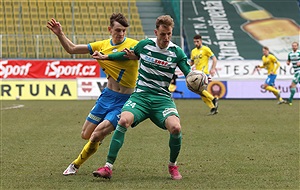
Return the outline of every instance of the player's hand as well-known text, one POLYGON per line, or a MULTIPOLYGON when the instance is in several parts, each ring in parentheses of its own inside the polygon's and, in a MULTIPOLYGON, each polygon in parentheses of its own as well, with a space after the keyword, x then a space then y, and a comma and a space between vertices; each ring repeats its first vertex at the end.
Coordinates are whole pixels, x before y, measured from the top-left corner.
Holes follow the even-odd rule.
POLYGON ((92 57, 97 60, 104 60, 108 59, 108 55, 104 55, 103 53, 96 51, 92 54, 92 57))
POLYGON ((296 62, 298 63, 295 65, 300 66, 300 62, 296 62))
POLYGON ((47 22, 47 28, 49 28, 53 33, 57 35, 61 35, 63 33, 62 31, 62 27, 60 23, 58 22, 53 18, 51 20, 47 22))
POLYGON ((139 58, 140 57, 136 56, 133 50, 128 50, 130 49, 126 48, 122 51, 126 53, 124 56, 125 57, 131 60, 138 60, 139 58))
POLYGON ((210 75, 213 77, 215 75, 216 71, 216 69, 212 68, 210 71, 210 75))

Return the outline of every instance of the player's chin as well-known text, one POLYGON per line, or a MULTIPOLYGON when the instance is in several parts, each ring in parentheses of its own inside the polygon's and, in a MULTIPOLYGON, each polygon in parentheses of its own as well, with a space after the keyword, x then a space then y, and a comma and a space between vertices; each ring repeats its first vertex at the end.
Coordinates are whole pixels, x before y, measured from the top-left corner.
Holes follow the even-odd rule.
POLYGON ((118 36, 117 39, 118 42, 116 43, 120 43, 123 42, 124 38, 124 36, 118 36))

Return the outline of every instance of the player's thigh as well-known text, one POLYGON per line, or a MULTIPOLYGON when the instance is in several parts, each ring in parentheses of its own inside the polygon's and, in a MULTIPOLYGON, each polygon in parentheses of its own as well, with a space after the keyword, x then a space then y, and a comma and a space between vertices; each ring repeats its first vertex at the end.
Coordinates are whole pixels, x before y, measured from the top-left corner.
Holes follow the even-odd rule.
POLYGON ((87 120, 97 125, 101 123, 103 120, 107 120, 111 122, 114 127, 116 127, 119 117, 122 108, 127 99, 123 99, 116 101, 114 101, 114 98, 108 97, 102 97, 100 98, 99 98, 87 117, 87 120))
POLYGON ((275 84, 275 80, 277 76, 277 75, 270 74, 270 76, 269 74, 266 80, 265 83, 266 84, 269 86, 274 86, 275 84))
POLYGON ((293 80, 292 81, 292 85, 295 87, 299 82, 300 85, 300 73, 296 73, 294 76, 293 80), (293 84, 294 84, 295 85, 293 85, 293 84))
POLYGON ((155 101, 157 103, 153 104, 150 116, 151 121, 157 125, 159 127, 163 129, 167 129, 165 121, 170 116, 175 116, 179 119, 179 115, 175 104, 173 100, 167 97, 157 97, 155 101))
POLYGON ((133 114, 134 118, 133 117, 133 122, 131 121, 132 122, 131 127, 135 127, 136 126, 141 122, 148 118, 151 111, 151 103, 146 97, 142 98, 140 97, 142 96, 136 93, 135 93, 131 95, 131 96, 128 100, 124 105, 122 109, 122 113, 123 115, 127 112, 129 112, 133 114))
POLYGON ((120 119, 121 111, 123 105, 118 105, 120 106, 115 106, 111 107, 104 117, 104 120, 102 121, 108 121, 113 127, 115 129, 118 123, 119 119, 120 119))

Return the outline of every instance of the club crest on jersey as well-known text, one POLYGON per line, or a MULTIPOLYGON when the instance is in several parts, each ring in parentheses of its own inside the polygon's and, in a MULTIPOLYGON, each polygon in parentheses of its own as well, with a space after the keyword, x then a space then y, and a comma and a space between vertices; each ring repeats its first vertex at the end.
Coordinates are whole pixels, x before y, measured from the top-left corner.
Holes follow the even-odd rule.
POLYGON ((112 52, 115 53, 119 51, 117 49, 113 49, 112 52))

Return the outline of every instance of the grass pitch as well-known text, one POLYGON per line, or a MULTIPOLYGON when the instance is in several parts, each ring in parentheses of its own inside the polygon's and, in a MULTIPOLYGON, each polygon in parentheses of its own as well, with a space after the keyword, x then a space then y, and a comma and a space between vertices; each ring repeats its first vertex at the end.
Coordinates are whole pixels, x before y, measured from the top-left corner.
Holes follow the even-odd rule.
POLYGON ((183 177, 181 181, 174 181, 170 179, 167 168, 169 155, 168 140, 169 136, 167 132, 158 128, 148 120, 136 127, 127 131, 124 144, 115 163, 112 180, 107 180, 93 177, 91 172, 104 165, 111 135, 107 137, 94 155, 86 162, 81 167, 78 174, 74 176, 63 176, 62 173, 66 168, 77 156, 86 142, 80 138, 81 127, 87 115, 94 104, 95 100, 83 101, 1 101, 1 189, 135 189, 256 189, 299 189, 299 116, 299 100, 293 102, 293 106, 283 105, 276 105, 276 100, 220 100, 219 114, 214 116, 207 116, 209 110, 201 100, 175 100, 180 114, 183 134, 182 147, 178 160, 179 169, 183 177), (24 107, 12 108, 18 105, 24 105, 24 107))

